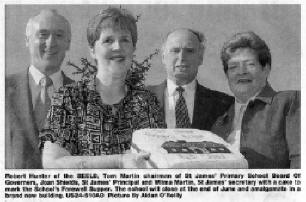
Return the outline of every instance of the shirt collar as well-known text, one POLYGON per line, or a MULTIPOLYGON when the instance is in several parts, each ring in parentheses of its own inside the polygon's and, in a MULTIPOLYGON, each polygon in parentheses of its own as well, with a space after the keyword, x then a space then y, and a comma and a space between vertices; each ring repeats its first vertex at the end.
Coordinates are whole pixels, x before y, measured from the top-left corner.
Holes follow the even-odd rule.
POLYGON ((63 82, 62 71, 58 71, 53 74, 49 76, 53 82, 53 85, 55 89, 59 89, 63 84, 63 82))
POLYGON ((37 68, 35 68, 32 64, 29 69, 29 73, 31 74, 36 85, 39 85, 40 80, 44 77, 44 73, 43 75, 37 68))
POLYGON ((250 103, 248 102, 253 101, 257 98, 256 97, 260 92, 260 91, 255 94, 255 95, 248 99, 246 103, 243 103, 238 100, 239 99, 235 97, 235 109, 234 107, 235 111, 235 116, 236 116, 240 113, 241 107, 242 107, 244 106, 246 110, 246 106, 250 103))
MULTIPOLYGON (((173 81, 169 79, 167 79, 167 85, 168 95, 174 95, 175 91, 176 93, 176 88, 179 86, 175 84, 174 81, 173 81)), ((182 86, 185 90, 185 91, 190 92, 195 91, 196 85, 196 79, 193 80, 193 81, 187 84, 182 86)))
MULTIPOLYGON (((273 97, 276 93, 272 88, 268 82, 267 83, 267 84, 253 96, 246 102, 247 105, 250 101, 259 100, 260 100, 268 104, 271 104, 273 99, 273 97)), ((235 96, 235 105, 239 104, 242 105, 244 104, 240 102, 239 102, 237 98, 235 96)))
MULTIPOLYGON (((53 83, 54 88, 57 89, 62 86, 63 82, 62 73, 61 71, 58 71, 49 76, 53 83)), ((29 73, 31 74, 36 85, 39 85, 40 80, 44 77, 46 76, 37 69, 37 68, 32 65, 29 68, 29 73)))
POLYGON ((235 97, 235 105, 240 105, 238 106, 247 105, 250 101, 254 101, 256 98, 256 97, 259 93, 258 91, 255 95, 248 99, 246 103, 244 103, 238 100, 239 99, 235 97))
MULTIPOLYGON (((247 103, 241 103, 236 100, 238 99, 235 99, 235 108, 234 106, 235 113, 235 117, 238 113, 239 115, 239 112, 242 106, 243 108, 243 105, 246 109, 246 107, 251 100, 254 100, 252 99, 253 98, 249 99, 247 103)), ((254 97, 255 99, 255 96, 254 97)))

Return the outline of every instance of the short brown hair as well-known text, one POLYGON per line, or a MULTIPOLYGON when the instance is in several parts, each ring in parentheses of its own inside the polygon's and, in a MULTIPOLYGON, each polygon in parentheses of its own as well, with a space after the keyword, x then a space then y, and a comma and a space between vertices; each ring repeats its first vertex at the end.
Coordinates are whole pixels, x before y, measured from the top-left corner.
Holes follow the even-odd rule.
POLYGON ((129 31, 130 31, 132 39, 133 46, 136 47, 137 39, 137 29, 136 20, 130 12, 125 9, 110 7, 109 7, 93 17, 89 22, 87 29, 87 38, 90 48, 93 48, 95 43, 100 37, 102 29, 109 27, 112 27, 117 26, 121 29, 125 29, 129 31), (108 20, 108 22, 105 21, 108 20))

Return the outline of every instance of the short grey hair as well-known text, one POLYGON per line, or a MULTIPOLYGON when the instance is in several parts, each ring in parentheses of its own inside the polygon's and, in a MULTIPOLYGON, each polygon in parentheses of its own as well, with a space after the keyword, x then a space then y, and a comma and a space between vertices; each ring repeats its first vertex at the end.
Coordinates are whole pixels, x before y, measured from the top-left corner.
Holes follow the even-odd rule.
POLYGON ((180 30, 184 30, 188 31, 196 36, 199 41, 200 49, 204 51, 206 47, 206 40, 207 42, 205 35, 201 32, 200 31, 188 28, 180 28, 176 29, 167 33, 166 37, 164 38, 163 43, 161 49, 162 54, 164 52, 166 43, 168 38, 170 34, 174 33, 176 31, 180 30))
POLYGON ((34 23, 35 22, 37 17, 43 14, 45 14, 51 16, 56 16, 62 19, 66 25, 67 29, 67 35, 69 42, 71 39, 71 26, 68 20, 63 16, 59 14, 58 14, 57 10, 53 9, 43 9, 45 10, 41 10, 41 12, 37 15, 30 18, 27 23, 26 30, 26 37, 29 37, 32 33, 32 27, 34 23))

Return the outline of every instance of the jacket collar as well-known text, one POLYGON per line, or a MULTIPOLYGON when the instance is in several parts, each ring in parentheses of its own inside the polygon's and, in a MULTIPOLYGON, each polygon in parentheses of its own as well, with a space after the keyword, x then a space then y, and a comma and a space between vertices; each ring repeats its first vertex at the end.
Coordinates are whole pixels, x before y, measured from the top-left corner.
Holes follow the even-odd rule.
POLYGON ((267 83, 263 89, 261 91, 256 97, 255 99, 260 100, 268 104, 272 104, 273 98, 276 94, 276 93, 273 89, 269 83, 267 83))
MULTIPOLYGON (((223 115, 217 119, 216 123, 214 124, 213 131, 214 132, 223 136, 223 138, 228 138, 226 137, 230 134, 228 132, 231 130, 232 124, 234 117, 235 111, 234 106, 235 108, 234 100, 228 111, 223 114, 225 115, 223 115)), ((263 102, 271 105, 274 97, 276 93, 272 88, 268 82, 266 85, 261 91, 255 98, 254 100, 259 100, 263 102)))
MULTIPOLYGON (((261 91, 254 99, 255 100, 259 100, 263 102, 268 104, 272 104, 273 98, 274 97, 276 93, 270 85, 268 82, 261 91)), ((232 117, 233 114, 234 116, 234 101, 229 110, 221 117, 226 118, 227 116, 232 117)))

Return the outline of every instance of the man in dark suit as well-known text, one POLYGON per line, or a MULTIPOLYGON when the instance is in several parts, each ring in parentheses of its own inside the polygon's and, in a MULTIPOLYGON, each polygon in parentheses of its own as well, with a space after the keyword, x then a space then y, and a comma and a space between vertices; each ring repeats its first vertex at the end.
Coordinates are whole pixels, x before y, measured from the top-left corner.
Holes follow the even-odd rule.
POLYGON ((273 90, 267 80, 271 69, 271 56, 269 48, 263 40, 253 32, 246 32, 237 34, 224 44, 221 54, 221 58, 223 62, 224 70, 228 80, 229 86, 235 96, 235 100, 228 111, 218 119, 211 130, 222 137, 243 154, 248 162, 250 168, 300 168, 300 157, 301 153, 300 142, 300 91, 287 91, 277 92, 273 90))
POLYGON ((27 168, 31 169, 36 168, 41 168, 41 156, 38 145, 39 144, 38 135, 39 131, 43 124, 48 109, 50 105, 52 94, 56 90, 62 85, 74 82, 63 74, 60 68, 66 53, 70 45, 71 34, 70 25, 68 21, 54 10, 43 10, 36 16, 29 19, 26 29, 26 44, 29 49, 31 65, 25 71, 6 77, 6 121, 5 154, 5 167, 23 169, 27 168))
POLYGON ((192 128, 204 130, 210 130, 217 117, 224 113, 228 108, 233 98, 223 93, 211 90, 199 84, 196 79, 199 66, 202 65, 205 46, 204 47, 205 40, 204 35, 196 30, 181 28, 173 31, 168 34, 162 48, 162 61, 167 72, 167 80, 160 84, 155 86, 148 86, 148 89, 155 93, 164 111, 166 123, 168 128, 192 128))

